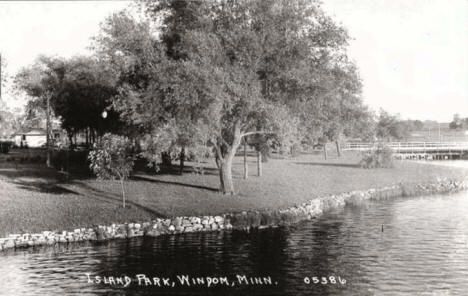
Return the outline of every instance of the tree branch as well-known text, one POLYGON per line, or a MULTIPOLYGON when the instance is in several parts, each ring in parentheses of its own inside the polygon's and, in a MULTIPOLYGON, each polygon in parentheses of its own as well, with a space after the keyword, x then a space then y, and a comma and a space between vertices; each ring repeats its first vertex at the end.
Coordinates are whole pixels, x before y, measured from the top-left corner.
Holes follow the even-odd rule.
POLYGON ((210 139, 209 142, 211 142, 211 143, 215 149, 216 153, 216 155, 219 157, 217 158, 222 158, 222 154, 220 146, 218 144, 216 140, 216 142, 210 139))
POLYGON ((240 135, 241 138, 249 135, 258 134, 274 134, 273 132, 263 131, 254 131, 252 132, 247 132, 240 135))

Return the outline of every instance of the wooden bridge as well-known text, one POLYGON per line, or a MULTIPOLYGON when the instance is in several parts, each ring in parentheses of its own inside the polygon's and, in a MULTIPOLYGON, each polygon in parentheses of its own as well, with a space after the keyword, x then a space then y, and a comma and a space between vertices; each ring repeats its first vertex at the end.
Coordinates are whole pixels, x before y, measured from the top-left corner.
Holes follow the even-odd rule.
POLYGON ((408 159, 460 159, 464 154, 468 154, 468 142, 390 142, 372 143, 354 142, 344 143, 343 150, 358 151, 370 151, 376 149, 379 145, 383 145, 393 150, 397 158, 408 159))

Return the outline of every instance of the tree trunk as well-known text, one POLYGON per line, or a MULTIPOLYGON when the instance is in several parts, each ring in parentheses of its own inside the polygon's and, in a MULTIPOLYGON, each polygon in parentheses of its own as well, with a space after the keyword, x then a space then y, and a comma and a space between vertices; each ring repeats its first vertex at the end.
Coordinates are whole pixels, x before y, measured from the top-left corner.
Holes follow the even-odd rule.
POLYGON ((123 208, 127 207, 126 206, 125 188, 124 187, 124 178, 120 178, 121 188, 122 192, 123 208))
POLYGON ((67 148, 66 157, 67 157, 66 162, 66 167, 67 177, 67 181, 69 181, 70 165, 70 147, 67 148))
POLYGON ((50 100, 49 96, 47 96, 46 103, 47 104, 46 109, 46 143, 47 155, 46 166, 50 168, 51 167, 51 163, 50 138, 50 100))
POLYGON ((179 157, 180 161, 180 165, 179 172, 181 176, 183 173, 184 168, 185 152, 185 147, 182 147, 181 150, 179 157))
POLYGON ((243 149, 244 147, 243 156, 244 172, 244 179, 248 179, 248 172, 247 155, 247 143, 245 139, 244 138, 243 149))
POLYGON ((218 166, 220 178, 220 191, 224 194, 234 194, 234 189, 232 177, 232 164, 237 150, 240 145, 242 140, 240 126, 240 121, 237 121, 234 125, 233 134, 234 136, 232 142, 230 145, 223 141, 218 140, 215 147, 216 155, 216 161, 218 166), (225 148, 227 145, 227 151, 222 149, 224 144, 225 148))
POLYGON ((324 158, 326 161, 328 157, 327 152, 327 151, 326 147, 327 149, 326 145, 327 143, 326 142, 323 144, 324 158))
POLYGON ((258 176, 262 176, 262 155, 261 151, 257 151, 257 168, 258 176))
POLYGON ((341 151, 340 147, 339 142, 338 140, 335 141, 337 153, 338 157, 341 157, 341 151))
POLYGON ((91 140, 93 145, 96 141, 96 135, 97 131, 95 129, 91 129, 91 140))
POLYGON ((168 167, 172 166, 172 161, 169 153, 167 152, 162 152, 161 155, 161 160, 163 165, 168 167))
POLYGON ((232 177, 232 160, 230 161, 227 159, 226 161, 222 161, 221 160, 219 169, 220 181, 220 189, 222 193, 226 195, 227 194, 233 195, 234 193, 234 189, 232 177))
POLYGON ((73 142, 73 135, 70 131, 70 133, 68 133, 69 142, 68 144, 69 150, 71 146, 72 148, 73 142))

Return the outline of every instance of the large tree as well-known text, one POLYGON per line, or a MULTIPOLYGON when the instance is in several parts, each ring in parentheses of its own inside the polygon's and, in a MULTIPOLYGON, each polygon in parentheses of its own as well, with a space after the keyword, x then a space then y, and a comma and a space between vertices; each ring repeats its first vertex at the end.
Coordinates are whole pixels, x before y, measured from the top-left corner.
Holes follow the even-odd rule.
POLYGON ((116 76, 112 69, 107 67, 105 63, 100 63, 95 57, 81 57, 77 56, 70 59, 56 60, 57 65, 54 69, 60 77, 57 88, 52 97, 52 106, 55 114, 62 118, 62 127, 66 129, 70 136, 77 131, 85 131, 91 141, 89 142, 94 142, 97 136, 101 135, 108 131, 115 131, 119 129, 118 114, 107 109, 111 103, 111 98, 116 95, 115 82, 116 76), (103 119, 102 114, 105 110, 108 116, 103 119))
MULTIPOLYGON (((8 78, 7 74, 5 70, 6 66, 6 62, 4 58, 0 52, 0 104, 2 104, 2 96, 4 92, 4 87, 5 87, 8 80, 7 78, 8 78)), ((2 106, 0 106, 0 107, 4 107, 2 106)))
POLYGON ((377 122, 376 131, 377 137, 387 141, 394 140, 403 140, 409 137, 410 130, 410 126, 404 121, 399 118, 399 115, 393 115, 389 113, 384 110, 380 110, 379 118, 377 122))
POLYGON ((463 118, 458 114, 454 114, 453 119, 449 124, 449 128, 452 129, 459 129, 468 128, 468 116, 467 118, 463 118))
POLYGON ((20 129, 21 124, 20 119, 21 121, 18 110, 14 111, 9 110, 4 102, 0 101, 0 139, 4 139, 4 138, 8 139, 16 132, 20 129))
POLYGON ((57 82, 60 78, 60 73, 53 71, 54 60, 45 56, 39 56, 31 66, 22 69, 15 77, 15 83, 18 88, 26 93, 30 98, 30 104, 43 110, 46 115, 46 130, 47 166, 51 167, 51 150, 50 152, 51 145, 50 141, 51 137, 51 110, 50 101, 57 89, 57 82))
POLYGON ((97 135, 101 135, 106 131, 118 129, 118 115, 114 112, 109 112, 108 118, 102 118, 101 114, 111 103, 110 98, 116 94, 115 83, 116 74, 105 63, 101 63, 94 57, 75 57, 68 59, 40 56, 33 65, 23 69, 18 73, 15 80, 18 87, 26 92, 31 97, 28 103, 29 111, 47 110, 47 102, 55 115, 61 118, 63 128, 67 131, 70 138, 79 131, 85 131, 95 139, 97 135))
POLYGON ((103 58, 117 65, 122 71, 119 93, 115 98, 113 105, 127 122, 137 126, 146 139, 146 149, 152 155, 167 148, 169 139, 173 140, 180 136, 180 131, 202 127, 213 149, 219 170, 221 192, 234 194, 232 178, 232 161, 243 137, 256 134, 277 134, 286 144, 296 141, 285 136, 281 122, 287 120, 288 126, 296 130, 299 138, 300 124, 310 123, 301 119, 298 106, 305 107, 317 114, 332 105, 339 105, 351 87, 344 87, 348 80, 342 77, 347 70, 339 71, 344 63, 347 33, 326 16, 316 1, 175 1, 142 2, 149 19, 139 23, 124 13, 112 16, 103 26, 103 32, 97 39, 97 48, 103 58), (154 34, 154 28, 161 30, 162 35, 154 34))

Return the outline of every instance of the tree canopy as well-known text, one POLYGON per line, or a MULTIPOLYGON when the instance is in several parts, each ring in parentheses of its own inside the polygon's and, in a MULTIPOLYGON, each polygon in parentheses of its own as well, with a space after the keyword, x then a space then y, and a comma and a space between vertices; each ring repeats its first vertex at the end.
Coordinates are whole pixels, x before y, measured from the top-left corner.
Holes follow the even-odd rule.
POLYGON ((281 145, 285 146, 326 135, 332 139, 343 133, 349 133, 365 113, 360 96, 361 83, 355 66, 347 59, 346 50, 348 36, 345 29, 337 24, 323 12, 318 1, 227 1, 169 1, 141 2, 147 18, 139 22, 125 13, 115 14, 104 23, 101 34, 96 38, 95 47, 100 56, 119 70, 118 95, 114 97, 113 106, 127 123, 139 131, 145 139, 145 149, 153 156, 182 140, 193 143, 198 142, 196 130, 203 130, 203 135, 213 149, 220 172, 221 189, 222 193, 234 193, 231 171, 233 157, 243 137, 258 134, 274 134, 281 145))
POLYGON ((376 129, 376 133, 377 137, 388 141, 393 140, 403 140, 408 138, 410 130, 408 123, 400 119, 398 115, 393 115, 381 109, 379 116, 376 129))
POLYGON ((62 118, 63 126, 71 133, 85 129, 95 130, 99 132, 113 131, 131 136, 141 147, 142 155, 152 162, 159 162, 161 152, 190 149, 196 154, 206 155, 206 148, 211 148, 219 169, 221 193, 234 193, 232 178, 232 160, 242 140, 247 137, 261 138, 286 153, 299 145, 312 145, 320 139, 337 141, 339 137, 370 133, 369 124, 373 117, 361 101, 361 82, 357 68, 347 56, 346 49, 349 37, 345 29, 327 16, 316 0, 241 0, 199 1, 161 0, 139 2, 143 15, 138 19, 124 11, 111 16, 102 24, 100 34, 94 38, 94 56, 65 59, 40 57, 35 64, 17 74, 17 85, 33 97, 38 105, 43 105, 45 98, 49 98, 55 113, 62 118), (104 120, 99 116, 103 110, 111 111, 112 120, 104 120), (122 120, 117 126, 105 125, 117 121, 122 120))
POLYGON ((91 132, 102 134, 106 131, 115 130, 118 126, 118 115, 114 112, 110 112, 108 119, 101 118, 101 113, 109 106, 111 98, 116 94, 115 83, 115 73, 103 63, 92 57, 76 57, 65 59, 40 56, 33 65, 20 71, 15 78, 16 85, 23 90, 32 98, 28 103, 29 111, 45 109, 46 99, 50 100, 51 107, 55 115, 61 118, 62 126, 71 135, 77 132, 87 129, 91 132))

